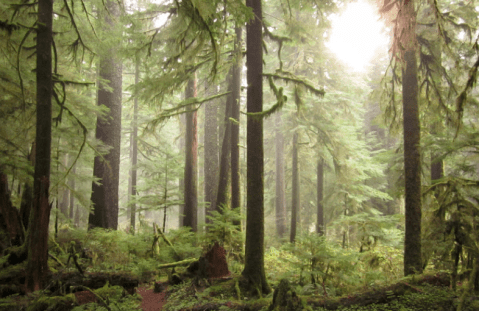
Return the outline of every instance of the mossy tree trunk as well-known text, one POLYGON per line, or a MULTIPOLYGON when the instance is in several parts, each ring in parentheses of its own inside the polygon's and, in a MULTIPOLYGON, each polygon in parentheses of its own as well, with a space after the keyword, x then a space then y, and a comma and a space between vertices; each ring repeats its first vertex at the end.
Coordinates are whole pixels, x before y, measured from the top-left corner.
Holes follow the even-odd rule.
MULTIPOLYGON (((247 212, 245 258, 245 266, 242 274, 249 282, 253 289, 263 293, 268 293, 271 291, 266 279, 264 267, 264 177, 263 130, 263 122, 262 118, 248 115, 247 120, 247 212)), ((246 25, 247 33, 247 112, 252 113, 262 112, 263 100, 262 73, 263 75, 262 24, 262 9, 261 0, 246 0, 247 6, 252 8, 254 16, 252 20, 246 25)))
MULTIPOLYGON (((217 177, 219 160, 218 153, 218 124, 217 120, 218 104, 216 100, 205 103, 204 143, 204 187, 205 203, 210 205, 206 205, 205 216, 210 216, 215 207, 217 186, 218 175, 217 177)), ((215 94, 216 85, 209 85, 205 87, 206 89, 206 95, 210 96, 215 94)), ((211 219, 206 217, 205 222, 207 223, 211 223, 211 219)))
POLYGON ((52 72, 52 49, 53 35, 52 31, 53 15, 53 0, 39 0, 38 5, 38 13, 36 54, 37 58, 36 63, 37 104, 36 115, 36 141, 35 164, 32 215, 29 226, 29 233, 27 239, 28 257, 25 287, 27 292, 43 289, 49 272, 48 263, 48 241, 50 212, 51 208, 49 201, 50 167, 51 153, 51 135, 52 113, 51 100, 53 91, 52 72))
MULTIPOLYGON (((242 52, 241 48, 242 28, 238 26, 235 29, 236 38, 235 41, 235 56, 233 68, 232 87, 232 98, 233 96, 231 111, 231 126, 230 128, 231 134, 230 138, 231 142, 230 152, 231 156, 231 208, 240 210, 241 201, 239 161, 239 135, 240 113, 241 77, 242 63, 242 52)), ((240 221, 234 224, 240 227, 240 221)))
MULTIPOLYGON (((93 182, 91 199, 93 204, 93 213, 89 213, 89 228, 97 227, 104 228, 117 229, 118 225, 118 198, 120 158, 121 130, 122 86, 122 63, 120 57, 116 52, 118 49, 114 40, 110 40, 104 35, 105 42, 104 51, 100 51, 99 74, 100 78, 105 80, 107 85, 101 80, 98 92, 98 105, 103 105, 110 110, 103 118, 97 118, 96 138, 101 141, 106 145, 110 147, 107 154, 95 156, 94 165, 94 176, 100 179, 99 183, 93 182)), ((107 36, 115 36, 116 29, 119 25, 118 20, 120 17, 120 8, 117 1, 110 0, 106 2, 106 9, 104 13, 105 32, 112 32, 114 33, 107 36)))
POLYGON ((325 233, 324 222, 324 213, 323 200, 324 178, 324 159, 322 158, 318 161, 317 166, 317 221, 316 232, 320 235, 324 235, 325 233))
POLYGON ((298 150, 298 134, 296 131, 293 136, 292 162, 292 212, 291 221, 290 242, 293 243, 295 242, 297 233, 297 226, 299 222, 300 214, 300 210, 299 177, 298 150))
MULTIPOLYGON (((136 96, 134 99, 134 106, 132 127, 131 140, 130 139, 131 145, 131 193, 130 198, 133 200, 136 200, 137 190, 137 171, 138 145, 138 99, 136 96)), ((134 233, 135 232, 136 218, 136 202, 134 201, 130 205, 130 224, 131 232, 134 233)), ((140 79, 140 67, 139 69, 140 61, 137 57, 135 64, 135 84, 138 84, 140 79)))
POLYGON ((286 217, 285 194, 284 167, 284 139, 282 131, 282 112, 278 111, 276 114, 275 125, 275 140, 276 148, 275 152, 276 164, 275 162, 276 169, 275 174, 276 172, 276 196, 275 200, 276 216, 276 228, 277 236, 281 238, 286 234, 286 217))
POLYGON ((219 171, 218 182, 218 187, 216 200, 215 205, 215 210, 219 211, 220 207, 224 207, 227 205, 228 191, 228 184, 230 169, 231 140, 231 116, 233 97, 232 91, 233 71, 233 66, 229 71, 227 77, 228 89, 231 93, 227 96, 225 113, 224 120, 224 132, 221 150, 219 171))
POLYGON ((418 85, 417 68, 416 49, 417 45, 415 36, 416 20, 416 15, 413 1, 409 1, 404 3, 403 7, 401 11, 403 15, 400 20, 403 22, 405 33, 405 42, 403 82, 402 88, 403 102, 404 165, 405 173, 405 240, 404 263, 404 274, 407 275, 422 272, 421 246, 421 165, 420 142, 420 128, 418 98, 418 85))
MULTIPOLYGON (((185 161, 184 184, 184 215, 183 226, 187 226, 192 228, 192 231, 197 232, 197 181, 198 177, 197 168, 197 154, 198 150, 197 125, 197 112, 190 107, 188 107, 186 115, 186 124, 185 147, 186 152, 185 161)), ((185 93, 185 99, 196 97, 196 77, 193 77, 188 81, 185 93)))

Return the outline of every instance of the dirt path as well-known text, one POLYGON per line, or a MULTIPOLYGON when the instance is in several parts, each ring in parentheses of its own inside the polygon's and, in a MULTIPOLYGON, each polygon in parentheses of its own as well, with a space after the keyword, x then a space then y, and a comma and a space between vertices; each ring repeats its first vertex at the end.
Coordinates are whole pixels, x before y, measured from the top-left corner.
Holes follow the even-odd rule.
POLYGON ((166 293, 166 288, 160 293, 154 293, 153 288, 146 284, 139 286, 136 292, 143 298, 142 302, 141 307, 143 311, 155 311, 162 310, 163 305, 167 302, 165 297, 166 293))

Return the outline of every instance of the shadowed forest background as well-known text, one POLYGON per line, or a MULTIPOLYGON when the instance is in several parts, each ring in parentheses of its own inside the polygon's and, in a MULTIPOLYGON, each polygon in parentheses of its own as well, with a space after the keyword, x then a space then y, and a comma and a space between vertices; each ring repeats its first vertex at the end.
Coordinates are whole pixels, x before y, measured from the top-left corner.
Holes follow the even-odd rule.
POLYGON ((361 70, 352 69, 328 48, 335 18, 347 8, 351 1, 285 0, 181 0, 167 1, 127 0, 5 0, 0 6, 0 310, 57 310, 130 310, 143 308, 138 295, 126 295, 124 290, 147 284, 169 284, 165 310, 323 310, 478 310, 477 295, 479 288, 479 237, 478 95, 475 87, 479 62, 478 7, 474 1, 408 0, 363 1, 378 11, 389 45, 377 48, 371 61, 361 70), (96 302, 83 305, 74 293, 81 290, 94 294, 96 302), (210 249, 214 249, 222 265, 228 262, 227 272, 211 265, 210 249))

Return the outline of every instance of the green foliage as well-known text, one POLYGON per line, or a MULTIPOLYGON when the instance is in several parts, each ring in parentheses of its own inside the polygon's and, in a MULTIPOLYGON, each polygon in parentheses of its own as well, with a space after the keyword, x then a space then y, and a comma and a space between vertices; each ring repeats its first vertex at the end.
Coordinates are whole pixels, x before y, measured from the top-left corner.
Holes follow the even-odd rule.
POLYGON ((120 311, 135 310, 141 307, 141 300, 135 295, 130 295, 126 294, 124 289, 119 286, 111 286, 107 283, 101 288, 91 291, 97 298, 97 303, 88 303, 84 305, 78 306, 72 309, 72 311, 90 310, 103 311, 120 311))
POLYGON ((217 240, 228 252, 232 251, 237 252, 241 251, 242 246, 244 242, 244 233, 240 231, 239 227, 232 223, 236 222, 240 223, 241 219, 240 209, 231 209, 228 207, 220 207, 220 211, 212 211, 210 215, 206 216, 211 220, 211 223, 205 223, 206 230, 204 237, 205 244, 212 244, 217 240))

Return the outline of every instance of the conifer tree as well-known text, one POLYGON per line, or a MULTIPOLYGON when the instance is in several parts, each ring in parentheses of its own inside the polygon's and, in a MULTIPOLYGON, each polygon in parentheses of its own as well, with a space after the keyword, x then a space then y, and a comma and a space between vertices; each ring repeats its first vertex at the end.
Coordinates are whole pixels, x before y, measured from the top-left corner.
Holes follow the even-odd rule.
POLYGON ((53 91, 52 68, 52 51, 53 33, 52 29, 53 19, 53 0, 39 0, 38 5, 37 39, 36 48, 36 75, 37 95, 35 168, 33 194, 33 217, 30 221, 29 232, 27 240, 28 254, 25 287, 28 292, 44 289, 49 271, 48 264, 48 245, 50 209, 49 195, 50 177, 51 143, 52 109, 51 103, 53 91))
POLYGON ((292 209, 290 238, 290 242, 293 243, 295 242, 297 233, 297 227, 299 222, 300 216, 300 204, 299 181, 299 174, 298 151, 298 134, 296 131, 293 135, 292 164, 292 209))
MULTIPOLYGON (((249 281, 250 285, 255 292, 270 293, 270 288, 267 282, 264 267, 264 178, 263 174, 264 170, 263 137, 263 121, 261 117, 252 115, 248 115, 247 124, 247 210, 245 256, 245 265, 242 275, 249 281)), ((246 25, 247 67, 247 113, 255 113, 262 112, 263 100, 262 73, 263 75, 262 18, 262 5, 261 0, 247 0, 247 6, 252 8, 254 16, 250 22, 246 25)))
POLYGON ((323 193, 324 185, 324 159, 320 158, 322 159, 318 160, 317 167, 317 213, 316 232, 320 235, 325 235, 324 220, 324 212, 323 201, 324 197, 323 193))
POLYGON ((285 194, 284 167, 284 141, 283 134, 281 130, 282 122, 282 111, 276 112, 275 125, 276 125, 275 130, 275 146, 276 144, 275 153, 275 157, 276 161, 275 166, 275 177, 276 181, 275 194, 276 224, 276 228, 277 236, 281 238, 285 235, 286 231, 286 217, 285 194))
MULTIPOLYGON (((191 227, 195 233, 197 230, 197 163, 197 150, 198 146, 197 135, 197 112, 188 106, 186 116, 185 150, 186 152, 185 160, 184 183, 184 215, 183 226, 191 227)), ((185 99, 188 99, 196 97, 196 77, 189 79, 185 91, 185 99)))
POLYGON ((415 32, 416 30, 416 14, 414 6, 414 1, 404 1, 398 17, 403 31, 402 43, 405 48, 404 55, 404 62, 405 68, 403 74, 402 86, 403 102, 403 124, 404 146, 405 191, 405 211, 406 223, 404 261, 404 274, 407 275, 422 272, 421 245, 421 167, 420 140, 420 128, 418 98, 418 85, 416 52, 417 45, 415 32))
MULTIPOLYGON (((241 196, 240 185, 240 169, 239 165, 240 161, 239 154, 239 138, 240 116, 241 74, 243 62, 242 61, 242 51, 241 47, 242 35, 242 27, 236 26, 235 30, 234 53, 233 73, 232 84, 232 92, 231 123, 231 132, 230 136, 231 144, 230 150, 231 156, 231 209, 240 209, 240 200, 241 196)), ((240 223, 236 221, 235 225, 240 225, 240 223)))
MULTIPOLYGON (((99 65, 100 86, 97 99, 99 105, 103 105, 110 109, 104 118, 99 117, 97 121, 96 134, 96 138, 104 143, 109 148, 106 154, 95 156, 93 173, 95 177, 99 178, 99 182, 93 182, 92 187, 92 195, 91 200, 93 204, 93 211, 89 217, 89 228, 97 227, 106 228, 117 229, 118 223, 118 199, 121 129, 122 82, 122 63, 117 50, 119 48, 110 42, 110 46, 99 51, 100 56, 99 65)), ((110 31, 114 33, 119 25, 118 21, 120 17, 120 4, 116 1, 108 0, 105 7, 107 12, 104 12, 105 35, 111 36, 110 31)))
MULTIPOLYGON (((205 202, 207 205, 205 209, 205 216, 209 216, 214 209, 216 200, 218 161, 218 127, 217 116, 218 106, 217 101, 213 100, 205 104, 204 140, 204 184, 205 202)), ((206 95, 213 95, 213 85, 211 85, 206 87, 206 95)), ((205 218, 206 223, 211 223, 211 219, 207 217, 205 218)))

